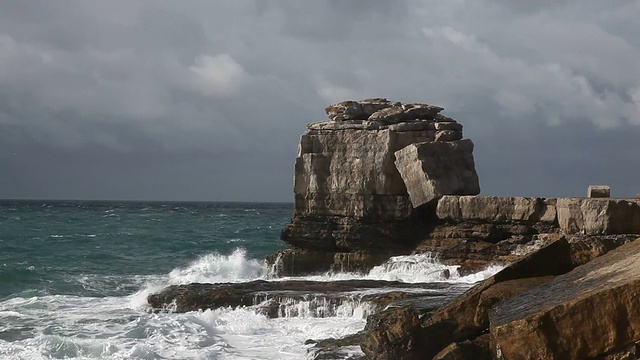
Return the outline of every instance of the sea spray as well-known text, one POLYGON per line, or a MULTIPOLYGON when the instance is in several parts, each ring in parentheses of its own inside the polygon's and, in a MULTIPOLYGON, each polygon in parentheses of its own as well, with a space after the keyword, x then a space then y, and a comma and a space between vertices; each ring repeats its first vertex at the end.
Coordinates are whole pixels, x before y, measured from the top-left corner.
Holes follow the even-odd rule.
POLYGON ((448 266, 444 265, 438 260, 437 256, 433 256, 430 252, 418 254, 392 257, 382 265, 374 267, 368 274, 368 278, 373 279, 393 281, 400 281, 410 283, 421 283, 447 281, 452 281, 460 277, 457 270, 458 266, 448 266))
POLYGON ((168 276, 168 282, 172 285, 177 284, 198 283, 241 282, 264 278, 267 273, 266 262, 254 259, 248 259, 246 250, 242 248, 237 248, 229 255, 222 255, 218 253, 213 253, 205 255, 194 261, 184 268, 177 268, 170 272, 168 276))

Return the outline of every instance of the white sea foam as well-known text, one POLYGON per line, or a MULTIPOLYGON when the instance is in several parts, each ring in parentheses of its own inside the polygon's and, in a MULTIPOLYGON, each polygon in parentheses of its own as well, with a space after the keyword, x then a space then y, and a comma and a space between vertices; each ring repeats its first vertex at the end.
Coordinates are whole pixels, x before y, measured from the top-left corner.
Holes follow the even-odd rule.
MULTIPOLYGON (((274 281, 284 280, 269 278, 265 262, 247 258, 245 250, 238 249, 227 255, 213 253, 204 255, 198 259, 165 275, 153 275, 129 277, 125 281, 142 284, 140 291, 128 296, 112 297, 86 297, 63 295, 16 297, 0 302, 0 359, 92 359, 154 359, 161 358, 184 359, 304 359, 307 355, 306 339, 338 338, 362 330, 374 306, 361 300, 364 295, 385 290, 373 289, 353 293, 337 302, 318 296, 302 299, 280 298, 279 318, 269 319, 254 307, 232 309, 226 308, 181 314, 171 313, 148 313, 146 296, 169 285, 196 282, 235 282, 263 279, 274 281)), ((456 267, 443 265, 434 257, 428 254, 395 257, 367 274, 328 274, 305 277, 301 279, 324 281, 343 279, 362 279, 395 280, 407 282, 437 282, 470 283, 484 279, 498 271, 500 267, 491 267, 481 273, 460 277, 456 267)), ((117 279, 86 276, 80 280, 89 289, 98 289, 105 284, 113 284, 117 279)), ((346 348, 347 352, 358 353, 358 348, 346 348)), ((426 291, 418 289, 406 289, 406 291, 426 291)))
MULTIPOLYGON (((440 262, 437 256, 427 253, 421 253, 402 256, 392 257, 384 263, 375 267, 368 274, 350 273, 328 273, 320 275, 305 276, 292 278, 293 277, 279 278, 282 279, 300 279, 318 281, 329 281, 359 279, 374 280, 397 281, 408 283, 430 283, 439 282, 468 284, 484 280, 501 270, 502 266, 490 266, 478 273, 465 276, 460 276, 457 265, 445 265, 440 262)), ((273 272, 272 268, 269 272, 273 272)))
POLYGON ((263 278, 267 272, 265 262, 253 259, 247 259, 245 249, 236 249, 229 255, 223 255, 216 253, 209 254, 202 257, 191 263, 187 267, 174 269, 169 275, 169 284, 182 284, 198 282, 218 283, 221 282, 239 282, 253 280, 263 278))
POLYGON ((460 277, 457 270, 458 266, 451 266, 443 265, 438 259, 430 253, 428 253, 410 255, 393 257, 383 264, 375 267, 369 272, 368 277, 374 279, 381 280, 400 281, 410 283, 438 282, 445 281, 454 281, 460 277))
POLYGON ((247 308, 229 309, 225 308, 182 314, 161 313, 155 314, 135 310, 123 305, 123 297, 94 298, 57 295, 26 299, 16 298, 0 303, 0 312, 3 322, 0 328, 4 331, 11 328, 26 329, 14 339, 8 339, 5 332, 0 341, 0 358, 23 359, 87 359, 92 358, 115 359, 155 359, 159 358, 186 359, 298 359, 306 357, 306 348, 303 344, 308 339, 343 336, 361 330, 366 322, 361 315, 350 316, 338 314, 333 317, 320 318, 290 317, 270 319, 247 308), (5 307, 13 308, 10 315, 5 307))

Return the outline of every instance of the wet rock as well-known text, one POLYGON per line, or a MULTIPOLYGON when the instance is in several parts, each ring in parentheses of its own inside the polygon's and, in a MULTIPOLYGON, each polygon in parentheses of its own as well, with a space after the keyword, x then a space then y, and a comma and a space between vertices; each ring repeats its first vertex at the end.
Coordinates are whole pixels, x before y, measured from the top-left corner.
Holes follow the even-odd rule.
POLYGON ((492 277, 473 288, 459 298, 440 309, 423 321, 422 325, 425 329, 425 340, 431 343, 434 354, 452 342, 458 342, 479 336, 488 329, 489 325, 487 315, 496 304, 500 302, 500 297, 507 298, 514 295, 519 291, 523 291, 531 287, 537 286, 549 279, 538 279, 534 280, 530 278, 558 275, 567 272, 573 267, 569 259, 569 246, 565 239, 561 239, 507 267, 492 277), (507 284, 483 296, 486 291, 498 284, 519 279, 528 279, 507 284))
POLYGON ((364 335, 361 342, 361 349, 369 359, 390 360, 394 359, 401 360, 418 359, 423 350, 420 340, 420 332, 419 319, 421 314, 416 309, 408 307, 403 307, 399 308, 392 308, 377 314, 372 315, 368 317, 364 335))
POLYGON ((433 290, 439 290, 437 295, 431 294, 424 294, 418 295, 407 293, 404 299, 396 299, 387 306, 385 310, 375 313, 367 318, 367 322, 360 345, 368 359, 423 359, 419 356, 425 352, 420 339, 422 331, 419 326, 419 319, 431 313, 443 305, 454 299, 462 293, 466 287, 457 287, 450 284, 429 284, 433 290))
POLYGON ((631 315, 640 313, 640 303, 637 299, 640 288, 640 239, 609 252, 537 288, 508 300, 497 306, 496 310, 491 317, 491 326, 492 346, 495 356, 499 359, 581 359, 598 356, 640 340, 640 317, 631 315))
POLYGON ((280 308, 281 304, 275 300, 273 298, 262 303, 258 306, 257 307, 256 312, 260 314, 264 315, 269 318, 275 318, 279 317, 280 308))
POLYGON ((277 273, 281 276, 294 276, 303 273, 307 274, 324 273, 328 272, 333 261, 334 253, 323 251, 317 251, 310 249, 303 249, 292 247, 293 248, 282 249, 280 252, 268 255, 266 260, 270 265, 273 273, 277 273))
POLYGON ((365 358, 360 351, 354 351, 354 347, 359 350, 359 344, 363 335, 363 332, 359 332, 339 339, 330 338, 318 340, 311 339, 306 341, 305 344, 314 346, 308 349, 309 358, 316 360, 348 360, 365 359, 365 358))
POLYGON ((401 175, 408 192, 413 207, 418 207, 448 194, 467 195, 476 195, 481 191, 473 157, 473 143, 469 139, 455 142, 426 142, 411 144, 395 153, 395 165, 401 175))
POLYGON ((485 328, 489 328, 489 315, 495 305, 499 304, 506 300, 547 283, 555 278, 555 276, 543 276, 541 277, 525 278, 505 281, 495 284, 484 291, 480 295, 473 323, 479 327, 485 328))
MULTIPOLYGON (((574 268, 570 259, 569 246, 566 239, 562 238, 508 266, 495 275, 471 289, 455 300, 433 312, 428 316, 424 316, 416 323, 412 317, 414 312, 397 312, 389 321, 399 321, 400 315, 407 317, 406 322, 412 326, 401 327, 406 335, 393 337, 386 333, 383 320, 368 322, 367 329, 370 333, 361 347, 369 359, 392 359, 403 351, 408 351, 418 358, 431 358, 437 354, 452 343, 461 342, 478 337, 489 329, 486 313, 502 299, 514 295, 518 290, 523 291, 532 286, 537 286, 547 279, 530 280, 504 285, 502 290, 497 290, 482 297, 483 293, 498 284, 513 280, 562 274, 574 268), (388 340, 391 336, 394 341, 388 340)), ((417 314, 425 315, 421 313, 414 309, 417 314)))
MULTIPOLYGON (((154 310, 159 311, 167 309, 177 312, 184 312, 225 307, 251 306, 260 304, 262 308, 260 312, 271 315, 275 314, 275 306, 271 300, 281 305, 286 302, 297 301, 316 301, 319 306, 329 306, 336 308, 346 301, 370 302, 374 304, 380 300, 380 307, 401 298, 396 292, 389 295, 385 293, 359 294, 352 294, 355 291, 378 288, 421 289, 425 284, 410 284, 394 281, 362 280, 346 280, 327 282, 303 281, 271 281, 257 280, 243 283, 231 283, 209 284, 194 283, 185 285, 172 285, 155 294, 148 295, 147 301, 154 310)), ((319 309, 319 317, 326 310, 319 309)), ((404 298, 412 296, 408 294, 404 298)), ((417 292, 415 296, 421 295, 417 292)))
POLYGON ((473 340, 466 340, 461 342, 453 343, 446 347, 433 357, 433 360, 492 360, 492 355, 490 349, 490 341, 489 334, 484 334, 473 340))

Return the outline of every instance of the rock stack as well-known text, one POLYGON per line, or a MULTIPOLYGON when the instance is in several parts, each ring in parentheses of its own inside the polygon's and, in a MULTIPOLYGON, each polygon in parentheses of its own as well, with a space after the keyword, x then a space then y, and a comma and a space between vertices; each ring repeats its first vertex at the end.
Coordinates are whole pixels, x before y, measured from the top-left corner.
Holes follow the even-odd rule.
POLYGON ((470 195, 478 194, 480 190, 472 156, 473 144, 470 140, 462 140, 462 125, 453 119, 440 114, 442 107, 425 104, 406 104, 376 98, 359 101, 345 101, 325 108, 330 120, 309 124, 306 132, 302 135, 296 159, 294 181, 295 205, 293 220, 282 233, 282 239, 292 247, 268 258, 280 275, 294 275, 331 270, 350 271, 366 270, 384 261, 390 256, 409 253, 429 229, 428 216, 420 215, 420 208, 434 208, 436 200, 445 194, 470 195))

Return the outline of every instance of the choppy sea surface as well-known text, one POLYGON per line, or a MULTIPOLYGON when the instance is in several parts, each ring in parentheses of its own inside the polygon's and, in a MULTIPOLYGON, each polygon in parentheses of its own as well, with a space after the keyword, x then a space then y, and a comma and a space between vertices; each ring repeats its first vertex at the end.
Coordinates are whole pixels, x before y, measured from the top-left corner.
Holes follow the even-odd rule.
MULTIPOLYGON (((169 285, 196 282, 238 282, 258 279, 281 280, 270 275, 264 260, 266 255, 285 246, 279 239, 280 230, 290 221, 292 204, 236 203, 81 202, 75 201, 0 201, 0 359, 303 359, 308 356, 306 340, 341 337, 362 330, 371 307, 362 301, 346 302, 337 309, 321 311, 305 302, 291 303, 281 317, 270 319, 251 308, 227 308, 182 314, 149 312, 146 296, 169 285)), ((467 277, 458 277, 456 267, 444 266, 427 254, 394 258, 367 274, 325 274, 304 278, 320 281, 359 278, 417 282, 450 283, 452 287, 468 286, 494 273, 497 268, 467 277), (450 269, 451 276, 447 279, 442 278, 442 269, 450 269)))

